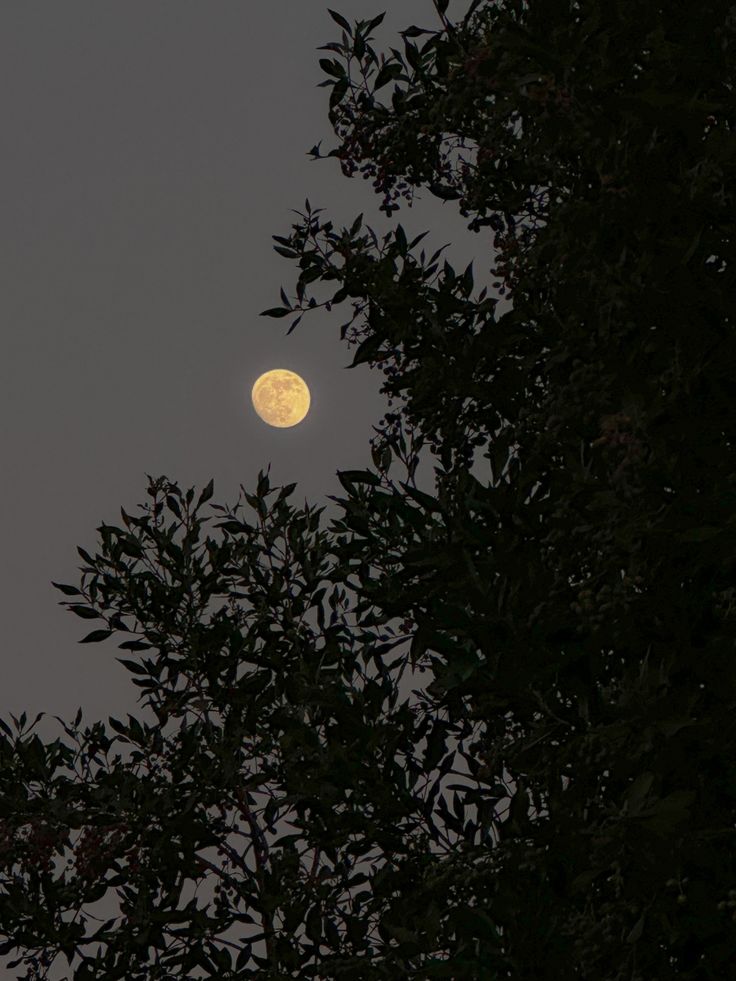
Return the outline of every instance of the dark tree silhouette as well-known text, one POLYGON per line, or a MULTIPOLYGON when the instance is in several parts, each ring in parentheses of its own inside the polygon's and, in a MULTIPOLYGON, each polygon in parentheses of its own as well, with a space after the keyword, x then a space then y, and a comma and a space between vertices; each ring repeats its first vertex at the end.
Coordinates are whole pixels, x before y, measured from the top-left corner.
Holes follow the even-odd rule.
POLYGON ((340 328, 355 358, 383 371, 383 389, 397 405, 378 425, 370 470, 341 472, 340 517, 323 530, 320 509, 295 509, 263 471, 246 501, 254 517, 218 505, 223 541, 199 540, 211 483, 197 499, 163 477, 149 484, 154 504, 120 528, 101 526, 102 552, 85 559, 81 588, 60 584, 74 613, 107 621, 86 643, 128 631, 124 649, 155 652, 125 663, 160 721, 153 727, 130 721, 64 726, 77 746, 22 737, 25 719, 2 742, 0 936, 36 964, 58 952, 81 958, 75 979, 225 977, 349 979, 414 978, 619 981, 730 978, 736 958, 736 783, 734 633, 736 529, 734 271, 734 12, 727 2, 618 5, 600 0, 472 3, 462 23, 449 23, 446 0, 436 0, 442 30, 409 27, 403 49, 378 58, 370 43, 382 16, 352 24, 331 10, 343 34, 322 60, 341 169, 371 179, 389 215, 420 186, 458 207, 474 232, 493 230, 498 294, 512 297, 514 309, 496 318, 497 299, 473 293, 473 274, 415 253, 400 224, 381 242, 360 218, 339 234, 309 206, 276 248, 300 267, 294 299, 264 314, 283 317, 352 300, 354 317, 340 328), (92 931, 75 912, 116 889, 123 916, 92 931), (428 677, 414 706, 398 700, 398 679, 408 667, 428 677), (214 906, 180 902, 189 882, 215 880, 214 906), (434 494, 418 489, 414 475, 422 452, 435 461, 434 494), (129 761, 107 755, 120 738, 133 746, 129 761), (338 291, 321 302, 309 292, 332 281, 338 291), (70 869, 53 868, 72 849, 70 869), (377 96, 394 83, 388 105, 377 96))

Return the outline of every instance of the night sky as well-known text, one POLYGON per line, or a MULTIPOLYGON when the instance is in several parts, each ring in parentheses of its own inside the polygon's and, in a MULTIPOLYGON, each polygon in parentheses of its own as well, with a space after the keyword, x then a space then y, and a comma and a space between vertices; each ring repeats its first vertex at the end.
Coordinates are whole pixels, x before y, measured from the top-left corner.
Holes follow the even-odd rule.
MULTIPOLYGON (((290 336, 285 336, 292 317, 276 320, 258 314, 280 304, 280 285, 292 296, 299 268, 273 251, 272 234, 288 235, 306 198, 340 229, 361 212, 380 236, 400 221, 410 238, 430 229, 422 244, 428 255, 450 241, 442 255, 459 271, 475 258, 476 289, 491 282, 489 232, 473 234, 453 203, 444 204, 424 189, 413 205, 386 217, 369 180, 343 177, 338 160, 312 161, 307 151, 321 139, 323 154, 338 143, 327 118, 328 100, 318 46, 341 37, 325 6, 313 3, 165 0, 113 3, 26 1, 0 5, 0 116, 4 130, 0 188, 3 478, 2 483, 3 715, 44 711, 69 718, 81 704, 88 720, 135 710, 137 693, 121 664, 115 636, 102 645, 78 645, 89 625, 63 608, 50 580, 79 584, 77 544, 94 552, 100 523, 121 524, 120 507, 135 515, 146 498, 147 473, 200 489, 214 477, 214 503, 235 504, 241 483, 251 492, 259 470, 271 463, 272 483, 298 482, 292 504, 324 504, 338 513, 324 495, 342 492, 335 470, 370 466, 369 440, 386 407, 380 371, 363 366, 347 371, 353 355, 338 330, 353 312, 350 303, 308 314, 290 336), (304 423, 279 431, 264 424, 251 409, 250 391, 256 376, 275 366, 300 372, 311 388, 312 408, 304 423)), ((372 43, 377 52, 403 46, 397 32, 413 24, 437 30, 439 23, 430 0, 406 0, 389 10, 372 43)), ((381 14, 380 4, 335 0, 335 8, 351 22, 381 14)), ((37 731, 57 733, 56 722, 43 720, 37 731)), ((448 10, 451 19, 460 19, 467 3, 448 10)))
MULTIPOLYGON (((430 229, 421 246, 428 255, 449 241, 443 255, 458 271, 474 260, 475 292, 492 283, 492 232, 470 233, 454 202, 444 204, 425 190, 387 219, 369 180, 344 178, 337 160, 311 161, 308 150, 322 139, 322 154, 337 144, 327 116, 330 89, 321 87, 318 46, 341 37, 324 4, 279 0, 257 5, 237 0, 127 0, 117 3, 24 0, 0 5, 0 116, 3 128, 0 193, 0 273, 3 479, 1 483, 3 655, 2 717, 43 711, 69 720, 81 704, 84 725, 109 716, 156 719, 139 704, 115 636, 103 644, 78 645, 92 626, 67 611, 51 581, 79 584, 77 545, 96 552, 100 523, 121 525, 120 506, 133 515, 146 500, 147 474, 168 476, 184 489, 216 481, 212 503, 236 504, 241 483, 252 492, 259 470, 271 464, 271 484, 298 483, 292 504, 325 504, 327 516, 338 511, 324 496, 342 492, 335 470, 371 466, 369 440, 386 407, 379 370, 345 368, 354 356, 338 329, 352 314, 351 303, 306 315, 292 335, 285 336, 292 319, 259 318, 260 311, 280 305, 280 286, 292 297, 298 266, 274 253, 272 235, 289 235, 306 198, 340 229, 360 213, 380 236, 401 221, 409 239, 430 229), (261 422, 250 405, 250 390, 257 376, 274 366, 298 371, 310 387, 313 406, 305 421, 292 429, 274 429, 261 422)), ((377 53, 404 46, 397 32, 413 24, 436 30, 441 26, 431 0, 404 0, 391 6, 372 43, 377 53)), ((387 5, 359 0, 336 0, 331 6, 352 21, 378 15, 387 5)), ((49 717, 35 729, 45 739, 64 734, 49 717)), ((447 14, 460 20, 469 4, 454 2, 447 14)), ((432 490, 432 472, 419 483, 432 490)), ((391 86, 379 94, 389 103, 391 86)))

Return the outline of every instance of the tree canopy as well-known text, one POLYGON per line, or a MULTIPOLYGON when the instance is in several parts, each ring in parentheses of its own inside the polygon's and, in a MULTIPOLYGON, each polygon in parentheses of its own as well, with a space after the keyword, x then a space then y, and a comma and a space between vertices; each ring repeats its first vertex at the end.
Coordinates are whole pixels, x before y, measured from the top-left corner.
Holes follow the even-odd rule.
POLYGON ((342 33, 321 60, 341 170, 371 180, 389 217, 419 186, 458 208, 473 233, 493 231, 498 295, 511 297, 514 309, 496 317, 497 298, 474 292, 473 264, 461 273, 420 251, 399 223, 381 242, 361 217, 339 233, 309 205, 275 248, 299 268, 294 297, 263 313, 280 319, 352 301, 353 317, 339 329, 359 363, 378 369, 392 403, 371 446, 373 468, 341 472, 340 515, 325 528, 321 508, 291 506, 294 485, 272 489, 265 471, 234 508, 212 504, 212 481, 198 496, 164 477, 149 481, 150 506, 100 530, 101 552, 85 553, 80 587, 58 584, 74 614, 106 623, 82 639, 93 644, 124 631, 125 664, 159 722, 62 723, 70 742, 42 743, 20 718, 0 741, 0 938, 42 970, 55 954, 78 959, 74 979, 217 977, 375 979, 384 978, 724 979, 736 961, 734 638, 736 529, 734 271, 734 13, 727 2, 619 5, 599 0, 473 1, 461 23, 448 21, 446 0, 434 0, 441 29, 408 28, 388 58, 370 46, 383 15, 353 24, 330 10, 342 33), (116 891, 123 916, 92 927, 81 910, 116 891), (409 668, 426 677, 414 705, 398 699, 398 679, 409 668), (421 453, 434 463, 434 493, 416 487, 421 453), (183 898, 204 881, 215 883, 212 904, 183 898), (220 538, 202 537, 205 505, 217 513, 220 538), (129 760, 109 754, 121 741, 132 747, 129 760), (327 300, 311 294, 330 282, 338 288, 327 300))

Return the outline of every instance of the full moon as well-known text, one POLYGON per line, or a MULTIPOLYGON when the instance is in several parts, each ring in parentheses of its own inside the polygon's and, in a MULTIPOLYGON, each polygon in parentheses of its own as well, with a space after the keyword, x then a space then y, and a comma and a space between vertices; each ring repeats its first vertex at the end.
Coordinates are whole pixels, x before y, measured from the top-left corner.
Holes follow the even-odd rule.
POLYGON ((309 411, 310 403, 310 394, 308 386, 298 374, 285 369, 275 369, 266 372, 258 377, 253 386, 251 396, 255 410, 262 420, 272 426, 282 428, 295 426, 303 420, 309 411))

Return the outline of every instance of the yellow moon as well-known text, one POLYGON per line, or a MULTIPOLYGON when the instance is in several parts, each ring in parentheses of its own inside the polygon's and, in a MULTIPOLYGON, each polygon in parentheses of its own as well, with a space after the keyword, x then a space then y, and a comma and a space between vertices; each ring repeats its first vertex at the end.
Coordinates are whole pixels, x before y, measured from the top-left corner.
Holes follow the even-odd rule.
POLYGON ((310 408, 310 394, 308 386, 298 374, 285 369, 273 369, 259 376, 253 386, 251 396, 255 410, 262 420, 272 426, 282 428, 295 426, 304 419, 310 408))

